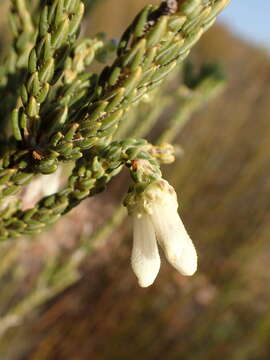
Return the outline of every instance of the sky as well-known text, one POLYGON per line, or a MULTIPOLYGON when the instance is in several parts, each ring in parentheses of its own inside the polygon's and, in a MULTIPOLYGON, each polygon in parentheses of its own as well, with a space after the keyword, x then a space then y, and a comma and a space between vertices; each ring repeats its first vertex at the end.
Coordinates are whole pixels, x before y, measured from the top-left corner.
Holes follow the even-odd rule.
POLYGON ((246 39, 254 43, 262 45, 270 50, 270 0, 231 0, 230 4, 222 13, 219 18, 219 21, 228 24, 231 29, 237 34, 246 39))

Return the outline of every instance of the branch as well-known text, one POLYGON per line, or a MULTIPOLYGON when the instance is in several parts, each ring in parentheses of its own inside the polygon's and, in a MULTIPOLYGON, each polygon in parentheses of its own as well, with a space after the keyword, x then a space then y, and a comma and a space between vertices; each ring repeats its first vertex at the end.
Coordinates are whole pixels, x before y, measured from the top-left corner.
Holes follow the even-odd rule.
MULTIPOLYGON (((177 7, 171 10, 164 7, 164 3, 159 7, 147 6, 136 18, 124 34, 120 43, 117 57, 113 65, 104 69, 89 105, 80 112, 77 121, 66 121, 62 129, 51 136, 48 143, 40 143, 35 135, 39 127, 39 103, 47 94, 53 74, 53 59, 43 62, 43 57, 35 49, 29 60, 32 79, 29 96, 28 92, 24 92, 25 97, 23 101, 25 105, 22 112, 15 110, 13 114, 13 127, 17 139, 27 138, 31 144, 22 151, 10 151, 0 165, 0 179, 4 184, 0 191, 1 197, 18 192, 22 186, 30 180, 34 173, 51 173, 57 169, 59 161, 68 160, 75 160, 81 157, 85 151, 105 141, 109 141, 116 131, 120 121, 131 105, 136 103, 154 88, 160 85, 176 65, 184 60, 191 49, 203 34, 214 22, 218 13, 228 4, 230 0, 213 0, 209 3, 204 1, 197 1, 185 0, 177 7), (37 74, 36 67, 40 60, 42 65, 42 72, 37 74), (35 94, 36 89, 42 90, 40 94, 35 94), (33 140, 29 133, 34 134, 33 140), (41 79, 36 77, 42 75, 41 79)), ((58 46, 67 34, 64 19, 54 36, 54 42, 58 46)), ((44 38, 43 52, 48 42, 48 36, 45 31, 40 33, 44 38)))

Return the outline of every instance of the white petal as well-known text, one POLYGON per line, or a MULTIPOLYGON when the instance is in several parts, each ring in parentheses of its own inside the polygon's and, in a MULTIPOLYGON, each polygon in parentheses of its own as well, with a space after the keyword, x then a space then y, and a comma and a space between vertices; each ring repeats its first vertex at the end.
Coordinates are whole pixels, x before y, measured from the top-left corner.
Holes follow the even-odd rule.
POLYGON ((185 246, 180 256, 175 263, 171 263, 176 269, 184 275, 189 276, 193 275, 196 272, 197 268, 197 253, 192 241, 188 235, 185 238, 185 246))
POLYGON ((132 268, 138 279, 140 287, 147 287, 151 285, 154 281, 159 271, 160 267, 160 259, 157 244, 155 233, 153 226, 148 215, 142 215, 139 219, 135 214, 133 217, 134 234, 133 245, 131 260, 132 268))
POLYGON ((177 212, 177 207, 172 204, 172 206, 164 205, 157 205, 153 206, 151 218, 156 232, 158 242, 162 247, 168 261, 180 272, 184 275, 193 275, 197 269, 197 256, 195 248, 177 212))

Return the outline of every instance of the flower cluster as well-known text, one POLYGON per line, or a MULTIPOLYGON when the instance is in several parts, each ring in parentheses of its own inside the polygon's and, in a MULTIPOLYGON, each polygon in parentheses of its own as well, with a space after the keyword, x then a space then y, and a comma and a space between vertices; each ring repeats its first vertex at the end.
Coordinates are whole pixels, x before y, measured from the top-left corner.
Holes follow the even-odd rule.
POLYGON ((197 256, 195 248, 186 230, 178 213, 178 203, 176 194, 174 188, 166 181, 162 179, 154 182, 149 185, 141 192, 134 191, 128 197, 126 203, 129 213, 133 219, 134 232, 133 245, 131 260, 132 268, 138 279, 140 286, 145 287, 150 286, 154 281, 160 269, 160 259, 158 245, 163 249, 165 256, 171 265, 177 269, 182 274, 188 276, 193 275, 197 269, 197 256))

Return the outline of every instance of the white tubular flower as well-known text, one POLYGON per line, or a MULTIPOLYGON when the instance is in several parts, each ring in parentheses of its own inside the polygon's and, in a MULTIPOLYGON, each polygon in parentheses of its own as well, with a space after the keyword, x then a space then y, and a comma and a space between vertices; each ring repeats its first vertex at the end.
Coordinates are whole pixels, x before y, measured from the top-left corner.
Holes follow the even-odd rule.
POLYGON ((137 277, 140 286, 145 287, 150 286, 154 281, 158 273, 160 266, 160 260, 157 243, 161 246, 169 263, 179 271, 182 275, 191 276, 197 271, 197 256, 195 248, 185 228, 177 211, 178 207, 177 196, 172 186, 166 180, 160 180, 151 184, 140 194, 133 194, 128 198, 127 203, 128 209, 133 218, 134 228, 134 236, 131 260, 133 270, 137 277))

